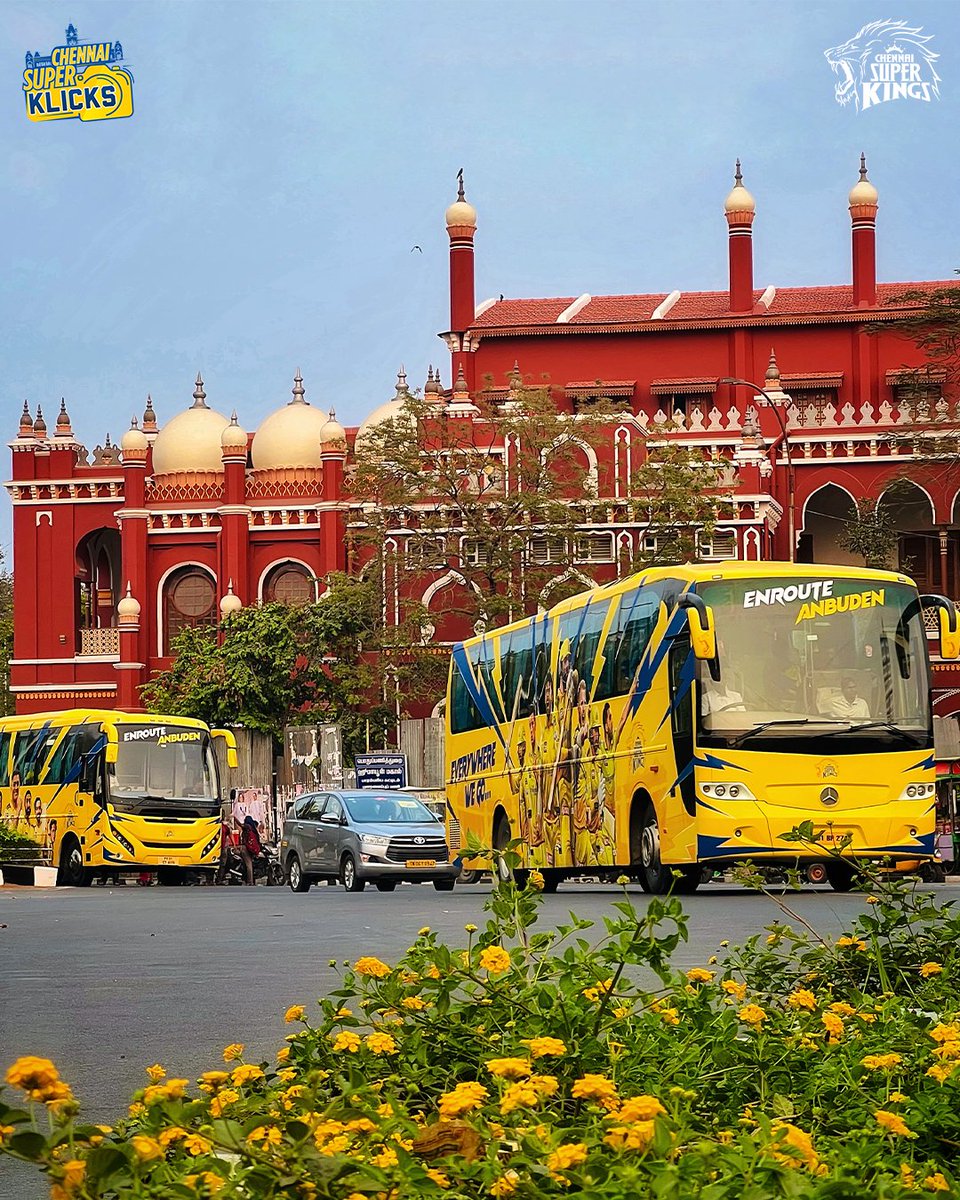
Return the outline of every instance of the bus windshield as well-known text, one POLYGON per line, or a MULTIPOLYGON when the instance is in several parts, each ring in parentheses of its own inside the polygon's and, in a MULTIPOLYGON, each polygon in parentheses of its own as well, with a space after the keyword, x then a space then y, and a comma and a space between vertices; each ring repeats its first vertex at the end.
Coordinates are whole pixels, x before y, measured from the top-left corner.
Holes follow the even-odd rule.
POLYGON ((929 673, 924 626, 917 591, 911 586, 874 579, 824 577, 729 580, 706 583, 697 589, 715 613, 720 680, 714 680, 707 664, 700 662, 698 730, 700 744, 770 750, 779 739, 796 744, 806 738, 812 751, 859 752, 883 745, 905 748, 931 746, 929 673))
POLYGON ((219 802, 217 769, 209 737, 203 730, 169 724, 118 727, 118 761, 109 765, 108 779, 110 799, 120 807, 142 809, 144 801, 154 805, 174 804, 178 807, 208 807, 219 802))

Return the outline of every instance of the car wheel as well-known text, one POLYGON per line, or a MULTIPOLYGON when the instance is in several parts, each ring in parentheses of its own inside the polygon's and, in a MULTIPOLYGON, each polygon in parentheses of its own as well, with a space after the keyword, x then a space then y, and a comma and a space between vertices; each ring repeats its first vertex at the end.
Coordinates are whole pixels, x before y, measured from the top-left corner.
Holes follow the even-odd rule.
POLYGON ((837 892, 844 893, 851 891, 857 878, 853 867, 846 863, 831 860, 826 866, 826 872, 827 878, 833 890, 837 892))
POLYGON ((84 887, 90 885, 93 873, 90 869, 84 867, 82 849, 79 842, 75 836, 69 836, 64 839, 61 850, 57 883, 61 885, 73 887, 84 887))
POLYGON ((396 888, 397 884, 397 880, 378 880, 375 885, 377 889, 382 892, 393 892, 396 888))
POLYGON ((815 863, 808 866, 806 872, 807 880, 812 884, 822 884, 827 882, 827 873, 826 866, 822 863, 815 863))
POLYGON ((359 892, 363 890, 365 885, 365 880, 358 875, 355 860, 351 854, 346 854, 342 860, 341 869, 341 881, 345 889, 349 892, 359 892))
POLYGON ((303 872, 299 857, 294 853, 289 860, 288 869, 288 880, 291 890, 296 893, 303 893, 309 891, 311 884, 311 880, 303 872))
POLYGON ((445 880, 434 880, 433 883, 435 890, 443 892, 453 891, 457 880, 445 880))

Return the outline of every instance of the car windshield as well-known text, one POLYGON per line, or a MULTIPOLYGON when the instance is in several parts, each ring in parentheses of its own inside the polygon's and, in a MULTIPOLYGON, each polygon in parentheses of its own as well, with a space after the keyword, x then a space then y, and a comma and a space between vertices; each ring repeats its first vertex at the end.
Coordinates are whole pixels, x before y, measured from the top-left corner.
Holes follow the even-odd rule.
POLYGON ((789 578, 712 582, 698 589, 715 612, 720 680, 702 667, 699 672, 699 734, 701 743, 766 748, 771 739, 831 739, 830 753, 861 748, 855 738, 898 738, 906 748, 926 742, 930 723, 928 670, 923 618, 915 588, 886 580, 831 578, 828 574, 820 579, 789 578))
POLYGON ((410 824, 422 824, 436 821, 436 817, 419 800, 411 796, 372 793, 368 795, 344 795, 343 801, 352 820, 361 824, 387 824, 391 823, 410 824))

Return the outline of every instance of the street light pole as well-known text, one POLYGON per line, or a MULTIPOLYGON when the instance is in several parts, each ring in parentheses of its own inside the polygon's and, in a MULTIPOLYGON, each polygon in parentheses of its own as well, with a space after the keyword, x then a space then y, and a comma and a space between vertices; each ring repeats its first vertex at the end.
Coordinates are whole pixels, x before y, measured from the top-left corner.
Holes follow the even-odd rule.
MULTIPOLYGON (((749 380, 736 377, 720 378, 719 383, 734 386, 744 386, 753 388, 756 393, 764 398, 768 406, 773 412, 780 429, 787 463, 789 560, 791 563, 795 562, 796 546, 795 517, 795 477, 789 437, 785 422, 774 396, 764 388, 749 380)), ((771 364, 768 370, 768 383, 772 381, 779 383, 779 374, 774 356, 771 351, 771 364)), ((791 398, 780 389, 779 395, 790 402, 791 398)))

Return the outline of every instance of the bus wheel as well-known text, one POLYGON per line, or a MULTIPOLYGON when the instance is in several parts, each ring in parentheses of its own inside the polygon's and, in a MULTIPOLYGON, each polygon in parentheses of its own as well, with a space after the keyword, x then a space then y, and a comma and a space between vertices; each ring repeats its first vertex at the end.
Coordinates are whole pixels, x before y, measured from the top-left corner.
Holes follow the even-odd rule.
POLYGON ((543 885, 542 890, 544 894, 556 894, 561 878, 560 874, 554 871, 548 870, 542 871, 543 879, 543 885))
POLYGON ((702 872, 700 866, 683 866, 668 868, 669 873, 679 872, 679 878, 674 878, 673 892, 677 895, 691 895, 696 892, 702 880, 702 872))
POLYGON ((822 884, 827 882, 827 871, 826 866, 822 863, 815 863, 808 866, 806 872, 807 880, 812 884, 822 884))
POLYGON ((82 849, 78 840, 73 836, 69 836, 64 839, 61 849, 57 883, 63 886, 80 887, 89 886, 92 879, 92 871, 84 867, 82 849))
POLYGON ((173 887, 183 886, 185 882, 185 872, 176 868, 160 868, 157 873, 157 880, 158 886, 173 887))
POLYGON ((644 891, 654 894, 665 894, 669 892, 673 881, 670 869, 664 866, 661 860, 659 827, 654 809, 649 804, 644 811, 640 843, 641 865, 641 885, 644 891))
MULTIPOLYGON (((493 848, 502 851, 506 850, 512 836, 509 820, 505 816, 501 815, 494 830, 493 839, 493 848)), ((504 859, 501 855, 496 861, 496 874, 501 881, 506 882, 510 880, 512 872, 504 859)))
POLYGON ((857 875, 852 867, 845 863, 832 860, 826 864, 826 877, 833 890, 842 893, 851 891, 857 875))

